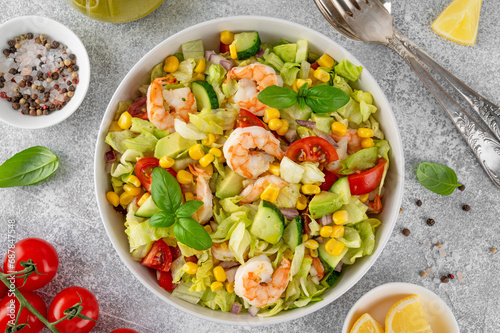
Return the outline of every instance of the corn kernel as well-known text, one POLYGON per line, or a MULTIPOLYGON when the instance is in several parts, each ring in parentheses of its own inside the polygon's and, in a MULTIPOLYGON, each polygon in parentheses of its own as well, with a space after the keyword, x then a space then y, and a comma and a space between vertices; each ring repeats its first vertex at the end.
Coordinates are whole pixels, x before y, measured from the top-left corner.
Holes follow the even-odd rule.
POLYGON ((222 155, 222 151, 218 148, 214 147, 209 150, 209 154, 213 155, 215 157, 221 157, 222 155))
POLYGON ((225 281, 227 277, 226 276, 225 270, 221 266, 217 266, 213 269, 213 273, 216 280, 220 282, 224 282, 225 281))
POLYGON ((343 237, 345 229, 343 225, 336 225, 332 227, 332 232, 330 237, 335 238, 343 237))
POLYGON ((269 169, 268 171, 272 174, 276 176, 280 176, 280 164, 276 162, 274 162, 269 165, 269 169))
POLYGON ((320 187, 316 185, 308 184, 303 184, 301 188, 302 193, 306 195, 310 195, 319 194, 321 191, 320 187))
POLYGON ((277 134, 283 136, 286 134, 289 128, 289 122, 287 120, 283 119, 282 120, 282 126, 277 130, 277 134))
POLYGON ((309 253, 311 257, 315 258, 318 257, 318 250, 316 249, 309 249, 309 253))
POLYGON ((120 199, 117 193, 112 191, 110 191, 106 193, 106 198, 109 203, 115 207, 117 207, 120 203, 120 199))
POLYGON ((278 185, 271 183, 266 188, 262 193, 260 196, 261 199, 264 200, 274 203, 277 199, 279 195, 280 189, 278 185))
POLYGON ((194 72, 198 73, 202 73, 204 72, 206 68, 206 64, 204 59, 199 59, 194 69, 194 72))
POLYGON ((270 130, 275 131, 282 127, 283 123, 281 119, 274 118, 270 120, 268 124, 270 130))
POLYGON ((202 144, 207 147, 212 145, 216 140, 216 138, 214 134, 211 133, 207 134, 207 139, 202 139, 202 144))
POLYGON ((227 282, 225 283, 226 291, 229 293, 233 293, 234 291, 234 281, 233 283, 227 282))
POLYGON ((312 259, 312 258, 309 254, 305 254, 304 257, 304 259, 312 259))
POLYGON ((132 185, 126 184, 123 187, 124 191, 130 195, 133 196, 137 196, 141 193, 141 189, 140 187, 136 187, 132 185))
POLYGON ((331 226, 324 226, 320 228, 320 236, 326 238, 331 237, 331 235, 333 231, 333 227, 331 226))
POLYGON ((185 192, 184 195, 185 201, 195 200, 194 199, 194 194, 191 192, 185 192))
POLYGON ((369 197, 369 193, 367 193, 362 195, 361 195, 358 197, 360 201, 364 203, 365 202, 367 201, 369 197))
POLYGON ((218 159, 219 163, 225 163, 226 161, 226 160, 224 156, 220 156, 218 159))
POLYGON ((196 263, 192 262, 186 262, 183 267, 184 272, 191 275, 197 274, 196 273, 198 269, 198 265, 196 263))
POLYGON ((179 172, 177 172, 177 180, 180 184, 184 184, 185 185, 193 183, 193 175, 189 172, 185 170, 179 170, 179 172))
POLYGON ((166 156, 164 156, 160 158, 159 163, 160 167, 165 168, 170 168, 175 164, 175 160, 173 158, 166 156))
POLYGON ((312 80, 310 79, 305 79, 307 80, 301 79, 296 79, 294 82, 296 85, 298 91, 305 83, 308 83, 308 87, 311 87, 312 83, 312 80))
POLYGON ((200 159, 199 158, 199 163, 202 167, 206 167, 213 162, 215 158, 214 155, 210 154, 207 154, 200 159))
POLYGON ((332 57, 325 53, 317 60, 317 63, 322 67, 331 68, 334 66, 335 62, 335 61, 332 57))
POLYGON ((126 182, 136 187, 140 187, 141 185, 141 183, 139 179, 134 175, 131 175, 127 178, 126 182))
POLYGON ((198 81, 204 81, 205 79, 205 75, 202 73, 197 73, 193 75, 193 80, 198 81))
POLYGON ((340 122, 333 122, 331 126, 332 132, 334 135, 339 136, 344 136, 347 132, 347 127, 343 124, 340 122))
POLYGON ((365 148, 370 148, 374 147, 374 142, 372 138, 366 138, 362 140, 361 143, 362 148, 367 149, 365 148))
POLYGON ((291 87, 293 91, 294 90, 297 94, 298 93, 297 80, 295 80, 292 85, 291 87))
POLYGON ((226 30, 220 33, 220 41, 225 44, 227 45, 231 44, 234 40, 234 33, 226 30))
POLYGON ((306 234, 303 234, 302 239, 302 243, 308 242, 307 241, 309 238, 310 237, 306 234))
POLYGON ((219 281, 216 281, 212 283, 210 287, 212 292, 214 292, 218 290, 223 288, 223 283, 219 281))
POLYGON ((146 193, 143 194, 137 203, 138 206, 142 206, 147 199, 149 199, 150 195, 147 191, 146 193))
POLYGON ((234 43, 232 43, 229 48, 230 52, 230 55, 231 59, 237 59, 237 55, 236 46, 234 43))
POLYGON ((118 121, 118 126, 122 129, 128 129, 131 127, 132 119, 131 115, 126 111, 127 112, 122 113, 118 121))
POLYGON ((349 216, 347 211, 345 210, 337 210, 332 216, 333 222, 337 225, 341 225, 347 223, 349 216))
POLYGON ((287 248, 283 254, 284 254, 285 258, 287 258, 289 260, 293 260, 293 258, 294 256, 292 251, 288 248, 287 248))
POLYGON ((372 129, 368 128, 359 128, 357 131, 358 136, 362 138, 369 138, 373 137, 374 133, 372 129))
POLYGON ((196 144, 190 147, 188 152, 190 157, 195 160, 200 160, 204 155, 205 157, 205 153, 201 144, 196 144))
POLYGON ((318 242, 316 240, 310 239, 308 240, 304 243, 304 244, 306 248, 311 249, 317 249, 319 246, 318 242))
POLYGON ((330 74, 324 70, 320 68, 317 68, 314 72, 314 77, 318 80, 322 82, 328 82, 330 79, 330 74))
POLYGON ((337 256, 341 254, 344 249, 345 245, 341 242, 333 238, 332 237, 325 245, 325 250, 331 255, 337 256))
POLYGON ((213 231, 212 227, 208 224, 204 226, 204 228, 207 232, 207 233, 211 234, 213 231))
POLYGON ((131 203, 134 198, 135 197, 131 195, 126 192, 124 192, 120 195, 119 200, 119 202, 122 206, 126 206, 131 203))
POLYGON ((308 201, 306 197, 302 194, 300 194, 299 198, 296 204, 296 208, 299 210, 303 210, 307 208, 308 201))
POLYGON ((177 57, 173 56, 169 56, 165 59, 164 63, 163 70, 168 73, 173 73, 178 70, 179 64, 179 60, 177 57))
POLYGON ((272 119, 279 119, 280 117, 280 112, 278 109, 274 108, 269 108, 267 109, 266 109, 264 114, 263 121, 267 123, 272 119))
POLYGON ((118 125, 118 121, 112 121, 108 130, 109 132, 113 132, 122 131, 123 129, 118 125))

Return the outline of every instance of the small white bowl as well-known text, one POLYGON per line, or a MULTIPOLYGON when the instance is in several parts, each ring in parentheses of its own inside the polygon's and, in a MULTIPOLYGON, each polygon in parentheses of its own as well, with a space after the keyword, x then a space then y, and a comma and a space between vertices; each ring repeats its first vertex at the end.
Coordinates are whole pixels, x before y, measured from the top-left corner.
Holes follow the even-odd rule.
POLYGON ((368 313, 378 322, 383 326, 385 325, 385 318, 387 313, 394 304, 399 300, 414 294, 419 295, 420 301, 427 316, 433 332, 459 333, 459 329, 458 324, 452 312, 446 303, 437 295, 433 292, 421 286, 413 284, 395 282, 397 283, 388 283, 377 287, 371 290, 361 297, 353 306, 345 319, 342 331, 344 333, 349 333, 352 326, 359 317, 364 313, 368 313))
MULTIPOLYGON (((36 35, 43 33, 53 40, 57 40, 62 44, 66 45, 69 50, 76 55, 77 63, 79 67, 79 82, 76 88, 75 93, 69 103, 60 110, 53 111, 49 115, 35 116, 24 115, 18 110, 14 110, 11 103, 4 99, 0 99, 0 120, 8 124, 19 128, 32 129, 36 129, 45 128, 59 123, 66 119, 74 113, 80 105, 84 99, 88 89, 90 78, 90 65, 88 56, 85 47, 79 38, 68 28, 62 24, 49 18, 38 16, 25 16, 12 19, 0 25, 0 50, 7 48, 7 41, 17 36, 31 32, 36 35)), ((0 56, 2 62, 4 57, 3 52, 0 56)))

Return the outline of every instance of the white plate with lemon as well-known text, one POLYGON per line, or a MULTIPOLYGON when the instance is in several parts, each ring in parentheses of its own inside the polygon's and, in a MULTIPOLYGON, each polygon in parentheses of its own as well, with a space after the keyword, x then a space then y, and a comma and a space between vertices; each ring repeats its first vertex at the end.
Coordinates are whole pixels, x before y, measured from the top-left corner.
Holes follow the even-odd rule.
POLYGON ((442 333, 459 333, 458 324, 452 312, 446 303, 435 293, 421 286, 407 283, 388 283, 373 289, 361 297, 353 306, 345 319, 342 331, 344 333, 442 333))

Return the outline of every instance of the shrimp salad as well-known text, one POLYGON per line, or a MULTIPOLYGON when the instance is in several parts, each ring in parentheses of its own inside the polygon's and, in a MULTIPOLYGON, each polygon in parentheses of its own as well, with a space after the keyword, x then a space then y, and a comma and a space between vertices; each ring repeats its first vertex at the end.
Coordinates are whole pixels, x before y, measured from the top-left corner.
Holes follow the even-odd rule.
POLYGON ((160 286, 185 301, 225 312, 245 312, 264 317, 319 301, 326 289, 333 288, 348 267, 374 251, 376 229, 381 223, 377 217, 383 208, 384 181, 389 165, 389 145, 374 115, 377 111, 372 94, 356 88, 363 69, 346 59, 335 59, 329 54, 316 53, 304 39, 274 43, 262 42, 257 31, 237 33, 221 31, 219 50, 206 50, 201 39, 182 44, 178 53, 169 55, 152 69, 145 83, 138 87, 138 98, 120 103, 105 140, 111 149, 105 155, 110 176, 110 190, 105 197, 124 217, 124 225, 132 257, 156 272, 160 286), (158 168, 168 171, 179 184, 183 202, 202 201, 191 217, 200 231, 208 235, 212 246, 199 250, 179 241, 172 226, 160 227, 150 221, 160 211, 152 197, 152 170, 158 168))

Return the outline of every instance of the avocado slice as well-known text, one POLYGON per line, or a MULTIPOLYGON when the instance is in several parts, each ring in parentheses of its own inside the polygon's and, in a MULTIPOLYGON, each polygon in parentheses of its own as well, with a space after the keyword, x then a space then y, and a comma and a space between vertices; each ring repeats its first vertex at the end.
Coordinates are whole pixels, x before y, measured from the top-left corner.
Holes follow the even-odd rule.
POLYGON ((331 126, 334 121, 334 118, 333 118, 328 115, 320 115, 312 112, 311 116, 311 120, 315 122, 316 124, 316 129, 329 134, 331 133, 331 126))
POLYGON ((238 174, 226 165, 225 170, 226 177, 219 177, 216 182, 216 192, 215 194, 217 198, 222 199, 235 196, 241 193, 243 189, 243 183, 244 177, 238 174))
POLYGON ((323 191, 318 194, 314 196, 311 200, 309 204, 309 211, 312 218, 317 219, 329 214, 332 214, 342 206, 342 197, 340 194, 323 191))
POLYGON ((167 156, 173 158, 177 157, 179 153, 180 153, 188 149, 197 143, 195 140, 186 139, 182 137, 176 132, 175 132, 159 140, 156 145, 154 156, 159 159, 163 157, 163 156, 167 156))

